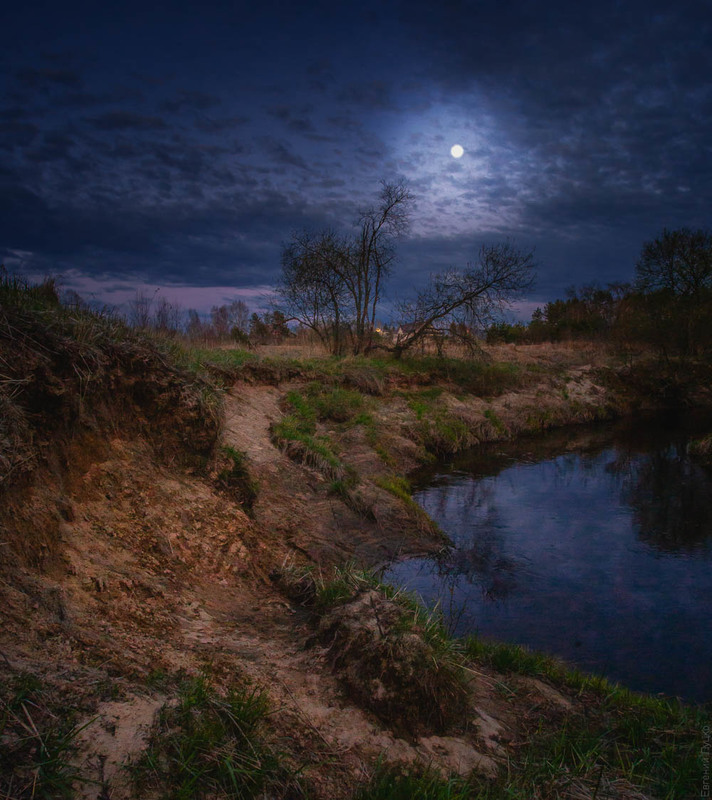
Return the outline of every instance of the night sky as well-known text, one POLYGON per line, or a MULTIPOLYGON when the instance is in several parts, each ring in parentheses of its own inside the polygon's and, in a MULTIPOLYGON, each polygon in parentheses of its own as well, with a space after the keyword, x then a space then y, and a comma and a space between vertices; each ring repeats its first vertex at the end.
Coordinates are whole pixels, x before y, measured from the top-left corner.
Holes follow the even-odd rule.
POLYGON ((522 247, 535 248, 539 267, 537 284, 521 311, 558 296, 571 284, 631 280, 642 242, 668 227, 709 227, 712 196, 712 8, 708 2, 637 0, 589 4, 528 0, 509 2, 254 2, 29 2, 7 2, 0 16, 0 256, 7 266, 31 276, 53 274, 87 297, 120 305, 141 286, 203 310, 237 296, 256 306, 279 274, 281 248, 295 229, 346 228, 377 195, 380 180, 406 180, 416 199, 410 232, 402 242, 389 296, 402 295, 436 270, 473 261, 480 243, 511 237, 522 247), (459 160, 449 154, 456 142, 465 149, 459 160))

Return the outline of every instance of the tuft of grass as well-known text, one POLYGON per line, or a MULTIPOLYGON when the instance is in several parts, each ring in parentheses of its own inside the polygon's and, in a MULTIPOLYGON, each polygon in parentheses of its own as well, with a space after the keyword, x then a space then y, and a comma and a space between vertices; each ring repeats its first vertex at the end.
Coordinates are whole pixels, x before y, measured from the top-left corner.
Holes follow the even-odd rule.
POLYGON ((450 540, 440 527, 412 497, 410 483, 405 477, 393 475, 378 476, 374 481, 377 485, 402 501, 409 516, 424 531, 440 536, 446 543, 450 540))
POLYGON ((687 449, 689 454, 703 464, 710 466, 712 466, 712 433, 702 438, 691 442, 690 442, 687 449))
POLYGON ((484 413, 485 418, 487 419, 498 434, 503 436, 507 434, 507 429, 505 425, 493 409, 487 408, 484 413))
POLYGON ((364 407, 364 397, 360 392, 339 387, 324 388, 320 383, 312 383, 307 388, 307 398, 318 420, 331 420, 337 422, 351 422, 364 407))
POLYGON ((167 703, 161 710, 150 736, 147 748, 131 768, 135 789, 143 795, 150 791, 167 800, 214 797, 247 799, 261 797, 280 783, 283 777, 279 759, 267 745, 260 729, 270 710, 266 694, 258 689, 231 689, 221 697, 203 676, 185 682, 180 686, 177 704, 167 703))
POLYGON ((418 505, 412 500, 410 482, 402 476, 390 475, 378 477, 375 482, 379 486, 400 499, 409 504, 413 504, 418 505))
POLYGON ((472 788, 468 781, 456 776, 445 778, 436 771, 431 769, 418 770, 411 767, 407 768, 397 765, 389 765, 381 762, 377 766, 367 785, 358 790, 354 796, 354 800, 467 800, 473 797, 472 788))
MULTIPOLYGON (((334 481, 342 481, 346 479, 348 472, 334 451, 333 446, 328 436, 319 436, 316 432, 320 408, 314 398, 319 396, 315 391, 304 393, 290 390, 285 399, 285 403, 292 412, 273 425, 271 430, 273 441, 292 458, 314 467, 334 481)), ((334 406, 326 404, 324 408, 330 409, 334 406)), ((343 409, 343 403, 339 402, 338 407, 343 409)))
POLYGON ((20 673, 11 680, 6 690, 0 696, 0 790, 2 796, 19 800, 34 798, 46 800, 73 799, 77 783, 88 783, 87 779, 74 762, 77 735, 94 720, 78 727, 74 722, 75 714, 66 710, 61 716, 48 708, 42 683, 30 673, 20 673))
POLYGON ((666 800, 694 796, 699 782, 703 729, 711 724, 709 712, 686 706, 673 700, 638 694, 598 676, 571 669, 556 659, 515 645, 486 642, 476 637, 468 637, 462 641, 465 655, 478 663, 484 663, 499 672, 536 676, 547 680, 557 687, 576 693, 585 704, 587 714, 574 713, 557 729, 541 728, 533 731, 528 743, 508 765, 506 792, 503 785, 490 786, 482 796, 490 798, 530 797, 537 787, 546 787, 553 793, 566 776, 575 776, 582 786, 591 791, 599 781, 605 786, 620 779, 643 788, 666 800))
POLYGON ((59 295, 55 278, 48 277, 38 284, 34 284, 17 275, 8 273, 4 266, 0 264, 0 305, 12 306, 26 310, 36 310, 57 309, 60 304, 59 295))

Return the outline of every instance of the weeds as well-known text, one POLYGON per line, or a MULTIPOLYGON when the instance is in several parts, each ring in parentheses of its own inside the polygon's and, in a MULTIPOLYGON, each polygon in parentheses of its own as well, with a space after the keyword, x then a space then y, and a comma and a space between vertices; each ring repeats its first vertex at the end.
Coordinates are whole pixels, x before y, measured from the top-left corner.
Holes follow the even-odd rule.
POLYGON ((498 435, 503 436, 507 434, 507 428, 493 409, 487 408, 484 413, 485 418, 488 420, 498 435))
POLYGON ((401 476, 390 475, 376 477, 374 482, 381 488, 401 500, 409 517, 423 530, 441 537, 446 542, 450 540, 440 527, 412 497, 410 484, 408 480, 401 476))
POLYGON ((21 800, 36 798, 51 800, 74 797, 76 784, 88 781, 73 761, 76 750, 76 738, 93 720, 81 727, 74 725, 73 714, 66 712, 59 717, 46 706, 44 686, 36 677, 28 673, 20 673, 10 682, 8 693, 0 697, 0 792, 6 797, 21 800))
POLYGON ((499 672, 539 676, 564 689, 576 692, 585 703, 587 715, 574 714, 556 731, 540 729, 533 732, 530 743, 517 762, 511 762, 509 779, 512 785, 518 787, 519 794, 489 793, 483 797, 530 797, 527 793, 536 787, 561 780, 563 769, 570 775, 578 775, 589 788, 600 774, 607 783, 620 779, 645 787, 666 800, 693 796, 700 774, 701 733, 705 725, 709 725, 709 714, 701 710, 687 707, 676 701, 636 694, 601 677, 572 670, 554 658, 513 645, 484 642, 474 636, 463 640, 464 653, 475 661, 486 664, 499 672))
POLYGON ((334 452, 329 437, 324 435, 317 435, 317 419, 322 415, 333 413, 342 413, 351 407, 350 402, 341 395, 330 393, 324 396, 313 389, 304 394, 296 391, 289 392, 284 402, 292 412, 273 425, 271 431, 273 440, 292 458, 314 467, 334 481, 343 481, 347 478, 348 472, 334 452))
POLYGON ((468 782, 458 777, 443 778, 438 772, 428 769, 418 771, 381 763, 376 768, 368 784, 355 793, 354 800, 467 800, 472 797, 472 788, 468 782))
POLYGON ((269 711, 266 694, 256 689, 230 689, 225 697, 220 697, 203 676, 182 683, 176 705, 166 704, 161 710, 145 751, 132 767, 133 779, 137 791, 144 793, 148 790, 157 791, 162 798, 180 799, 214 797, 247 799, 261 797, 266 790, 275 787, 283 778, 278 758, 267 745, 259 730, 269 711))

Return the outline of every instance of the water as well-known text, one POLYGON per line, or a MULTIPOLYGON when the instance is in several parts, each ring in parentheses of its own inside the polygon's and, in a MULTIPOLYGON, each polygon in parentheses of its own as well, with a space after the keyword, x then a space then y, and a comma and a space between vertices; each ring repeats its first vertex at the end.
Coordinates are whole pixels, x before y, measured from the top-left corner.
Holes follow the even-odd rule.
POLYGON ((519 444, 478 449, 416 476, 414 497, 452 538, 456 547, 443 559, 413 559, 394 564, 384 575, 388 582, 415 590, 429 606, 439 602, 455 635, 477 633, 486 638, 526 645, 558 656, 579 667, 602 674, 633 689, 681 697, 692 702, 712 701, 712 473, 687 458, 687 441, 712 430, 712 421, 688 418, 684 421, 656 418, 613 428, 590 427, 569 430, 519 444))

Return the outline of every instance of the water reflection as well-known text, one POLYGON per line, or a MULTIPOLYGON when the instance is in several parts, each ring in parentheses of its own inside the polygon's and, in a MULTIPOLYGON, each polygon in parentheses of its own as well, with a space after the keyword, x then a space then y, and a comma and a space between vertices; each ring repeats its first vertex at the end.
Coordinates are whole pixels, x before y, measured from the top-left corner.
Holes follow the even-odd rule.
POLYGON ((689 459, 683 446, 679 443, 664 449, 660 449, 621 468, 617 462, 611 465, 613 472, 621 478, 621 501, 633 509, 636 532, 642 541, 656 549, 666 553, 692 552, 706 546, 709 541, 712 516, 712 500, 709 475, 704 469, 689 459))
POLYGON ((712 592, 712 487, 711 474, 689 460, 685 452, 691 425, 673 428, 647 421, 637 427, 612 430, 593 428, 566 431, 518 446, 501 446, 454 460, 418 475, 415 497, 452 537, 456 546, 440 561, 417 560, 396 564, 386 578, 412 587, 431 603, 440 602, 458 634, 473 632, 544 649, 640 689, 679 695, 692 699, 712 699, 712 680, 706 665, 712 661, 712 611, 706 599, 712 592))

